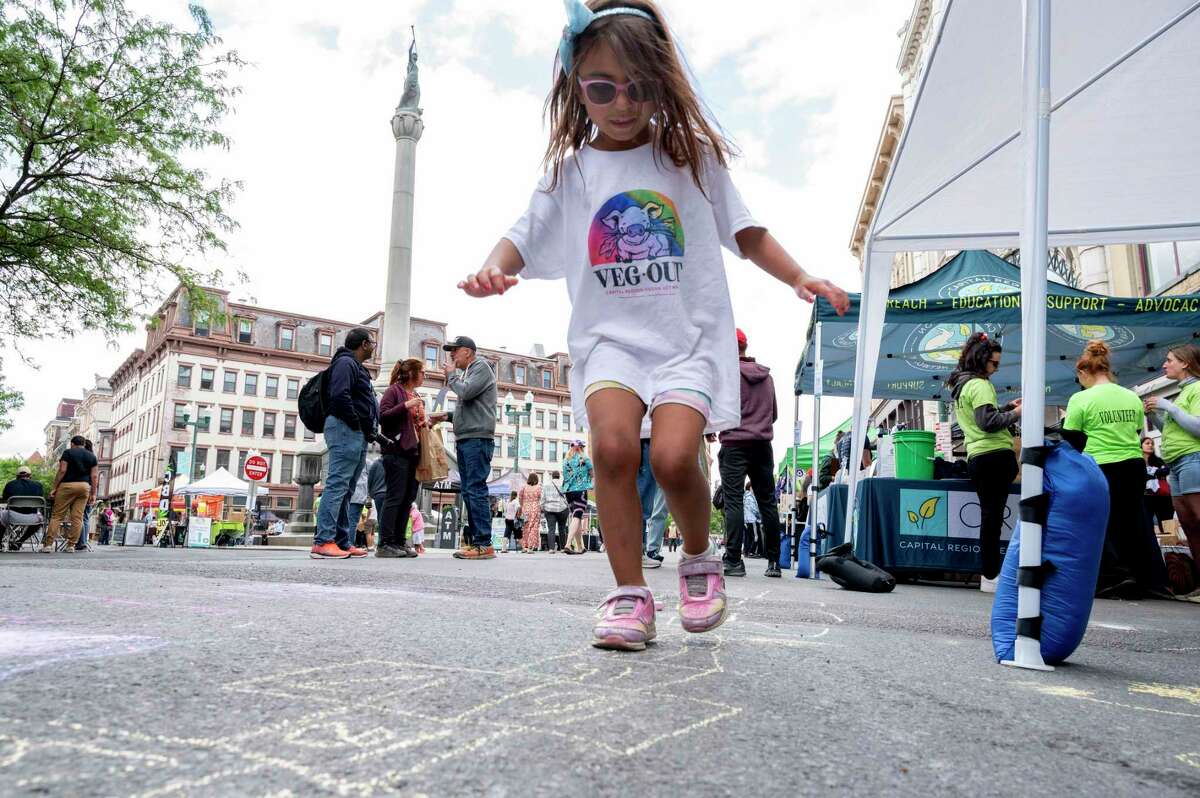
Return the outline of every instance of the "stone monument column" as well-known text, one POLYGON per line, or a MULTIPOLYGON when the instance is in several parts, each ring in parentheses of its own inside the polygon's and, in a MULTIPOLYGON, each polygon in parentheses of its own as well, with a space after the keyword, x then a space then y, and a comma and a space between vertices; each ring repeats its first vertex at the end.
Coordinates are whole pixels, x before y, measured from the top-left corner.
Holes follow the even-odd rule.
POLYGON ((423 132, 422 110, 419 106, 420 99, 415 34, 414 30, 403 94, 391 120, 391 127, 396 142, 386 300, 381 345, 381 368, 377 382, 385 387, 395 362, 410 356, 409 339, 415 171, 416 163, 416 146, 423 132))

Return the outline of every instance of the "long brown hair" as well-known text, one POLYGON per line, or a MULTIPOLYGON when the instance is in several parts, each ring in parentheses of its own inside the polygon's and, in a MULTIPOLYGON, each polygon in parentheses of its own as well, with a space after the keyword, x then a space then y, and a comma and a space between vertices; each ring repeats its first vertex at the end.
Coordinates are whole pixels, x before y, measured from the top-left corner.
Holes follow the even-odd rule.
POLYGON ((650 122, 655 158, 668 157, 676 167, 689 167, 696 185, 703 193, 702 175, 705 156, 709 153, 724 168, 735 151, 691 85, 671 34, 654 0, 589 0, 588 6, 593 12, 615 7, 635 8, 647 12, 654 21, 630 14, 615 14, 597 19, 575 39, 571 70, 565 73, 557 57, 554 64, 555 80, 543 108, 552 132, 542 166, 551 172, 550 191, 558 185, 562 163, 569 152, 577 152, 598 133, 579 97, 578 69, 590 49, 600 40, 607 43, 628 71, 628 79, 653 84, 656 109, 650 122))
POLYGON ((1194 377, 1200 377, 1200 346, 1193 344, 1185 344, 1180 346, 1172 348, 1168 351, 1184 364, 1190 374, 1194 377))
POLYGON ((420 359, 412 358, 397 361, 393 368, 390 376, 389 385, 399 382, 407 384, 411 382, 418 375, 424 371, 424 364, 420 359))
POLYGON ((1075 364, 1076 370, 1092 375, 1102 373, 1111 374, 1110 349, 1106 343, 1099 339, 1095 339, 1088 342, 1075 364))

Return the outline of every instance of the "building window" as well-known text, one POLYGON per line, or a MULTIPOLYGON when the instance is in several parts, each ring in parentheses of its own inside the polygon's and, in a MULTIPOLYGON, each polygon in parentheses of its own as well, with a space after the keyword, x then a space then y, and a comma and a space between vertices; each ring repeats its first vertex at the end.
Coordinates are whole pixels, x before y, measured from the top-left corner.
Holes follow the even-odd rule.
POLYGON ((183 447, 175 447, 170 447, 168 463, 172 471, 178 472, 181 456, 184 451, 183 447))
POLYGON ((553 386, 553 380, 552 373, 548 370, 542 370, 542 387, 545 389, 551 389, 553 386))
POLYGON ((524 385, 526 380, 526 367, 523 365, 513 365, 514 382, 518 384, 524 385))
POLYGON ((223 373, 223 392, 228 393, 236 393, 237 376, 237 372, 226 370, 223 373))
POLYGON ((224 407, 220 409, 219 432, 227 434, 232 433, 234 410, 231 408, 224 407))
POLYGON ((545 429, 545 410, 535 410, 535 428, 540 429, 545 429))
POLYGON ((279 328, 277 345, 279 349, 290 351, 294 350, 294 343, 295 329, 292 327, 281 326, 279 328))
POLYGON ((493 452, 497 453, 502 452, 502 436, 496 435, 493 440, 494 446, 493 452))
POLYGON ((200 386, 201 390, 213 390, 215 378, 215 370, 211 368, 201 368, 200 386))
POLYGON ((234 496, 232 499, 232 508, 235 510, 244 510, 246 506, 247 500, 247 496, 234 496))
POLYGON ((558 442, 553 440, 549 441, 548 460, 552 463, 558 463, 558 442))
POLYGON ((306 441, 315 441, 316 437, 315 433, 310 430, 306 427, 303 434, 303 439, 306 441))
POLYGON ((501 473, 500 469, 493 469, 491 479, 494 481, 499 478, 501 473))
POLYGON ((514 457, 517 455, 517 438, 514 436, 506 436, 507 448, 507 456, 514 457))
POLYGON ((535 444, 534 459, 537 461, 544 461, 545 457, 545 441, 542 439, 536 439, 535 444))
POLYGON ((208 315, 206 312, 200 311, 194 315, 194 324, 193 331, 196 336, 201 337, 208 337, 210 330, 208 315))
POLYGON ((207 448, 201 448, 199 447, 195 449, 194 461, 192 467, 192 481, 203 479, 206 475, 207 471, 207 448))
POLYGON ((572 419, 570 413, 564 412, 562 415, 562 429, 569 432, 571 429, 571 423, 572 419))
POLYGON ((177 387, 186 388, 191 388, 192 372, 192 366, 180 364, 178 367, 177 382, 177 387))
POLYGON ((558 430, 558 415, 556 411, 549 411, 549 430, 558 430))
POLYGON ((502 410, 501 405, 497 404, 495 411, 495 417, 497 422, 501 422, 503 420, 502 415, 502 410))
POLYGON ((265 437, 275 437, 276 412, 266 412, 265 410, 263 418, 263 428, 262 435, 265 437))
POLYGON ((297 416, 288 414, 290 415, 285 415, 284 424, 284 438, 294 440, 296 437, 296 430, 297 416))
POLYGON ((257 374, 247 373, 244 377, 243 393, 247 396, 257 396, 258 376, 257 374))
POLYGON ((224 469, 228 471, 230 463, 230 450, 226 449, 217 449, 215 465, 216 469, 224 469))
POLYGON ((266 475, 262 481, 265 483, 269 483, 273 481, 272 479, 274 452, 261 452, 260 454, 267 462, 267 468, 266 475))
POLYGON ((291 510, 293 501, 291 497, 281 496, 277 498, 277 509, 282 510, 291 510))
POLYGON ((322 356, 329 356, 332 354, 333 336, 328 333, 318 333, 318 354, 322 356))
POLYGON ((1200 267, 1200 241, 1181 241, 1149 244, 1144 247, 1145 257, 1145 267, 1148 293, 1156 293, 1179 280, 1183 276, 1190 273, 1200 267))
POLYGON ((293 480, 293 475, 295 456, 291 454, 283 454, 281 457, 281 468, 280 481, 284 484, 291 484, 293 480))
POLYGON ((278 398, 279 377, 274 375, 267 375, 265 383, 265 396, 269 398, 278 398))
POLYGON ((299 379, 295 378, 290 378, 287 380, 286 393, 286 398, 289 400, 294 400, 298 398, 299 386, 299 379))
POLYGON ((248 455, 248 450, 240 450, 238 458, 238 465, 236 475, 239 479, 245 479, 244 471, 245 469, 245 465, 248 455))
POLYGON ((438 347, 433 344, 426 344, 423 348, 424 358, 425 364, 427 369, 435 369, 438 364, 438 347))
POLYGON ((242 415, 241 434, 252 436, 254 433, 255 419, 255 410, 242 409, 242 415))
POLYGON ((237 334, 237 339, 239 343, 246 344, 251 344, 253 337, 253 323, 251 319, 239 318, 237 322, 238 329, 237 334))
POLYGON ((186 424, 188 413, 188 405, 181 403, 176 403, 174 407, 173 429, 178 430, 186 429, 186 424))

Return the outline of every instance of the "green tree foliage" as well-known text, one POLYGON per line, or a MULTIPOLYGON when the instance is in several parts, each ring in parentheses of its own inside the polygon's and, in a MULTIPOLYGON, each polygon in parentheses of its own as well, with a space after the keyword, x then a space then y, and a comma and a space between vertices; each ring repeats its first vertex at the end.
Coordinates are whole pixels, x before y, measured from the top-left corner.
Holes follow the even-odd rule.
POLYGON ((235 52, 223 52, 203 8, 191 6, 196 30, 188 31, 129 12, 121 0, 0 0, 0 319, 0 342, 97 329, 110 337, 133 329, 136 312, 161 297, 161 287, 183 282, 203 302, 198 283, 221 277, 185 264, 224 247, 222 236, 235 227, 225 209, 238 185, 211 177, 202 169, 185 163, 185 155, 229 144, 218 127, 238 89, 227 84, 230 71, 243 65, 235 52))
MULTIPOLYGON (((0 433, 12 429, 13 423, 11 417, 13 413, 23 407, 24 401, 20 393, 10 390, 6 385, 4 376, 0 373, 0 433)), ((2 367, 2 361, 0 361, 0 367, 2 367)))
POLYGON ((48 497, 53 485, 57 471, 57 464, 26 463, 22 457, 15 456, 6 458, 0 458, 0 488, 15 478, 17 469, 22 465, 28 465, 31 470, 31 478, 41 483, 44 487, 44 495, 48 497))

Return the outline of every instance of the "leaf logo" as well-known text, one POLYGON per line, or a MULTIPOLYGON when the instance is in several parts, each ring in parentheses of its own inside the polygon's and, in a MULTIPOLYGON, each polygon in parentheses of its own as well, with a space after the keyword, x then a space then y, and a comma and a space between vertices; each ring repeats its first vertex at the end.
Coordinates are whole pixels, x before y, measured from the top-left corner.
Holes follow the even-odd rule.
POLYGON ((914 524, 919 524, 919 519, 917 514, 910 510, 907 511, 907 516, 910 522, 914 524))
POLYGON ((920 516, 924 519, 929 519, 934 517, 940 497, 933 497, 924 502, 920 508, 920 516))

